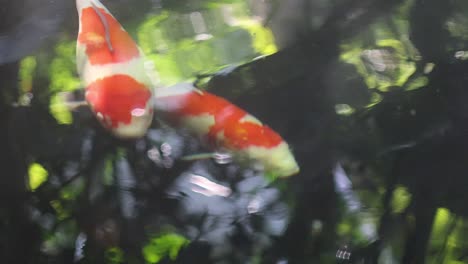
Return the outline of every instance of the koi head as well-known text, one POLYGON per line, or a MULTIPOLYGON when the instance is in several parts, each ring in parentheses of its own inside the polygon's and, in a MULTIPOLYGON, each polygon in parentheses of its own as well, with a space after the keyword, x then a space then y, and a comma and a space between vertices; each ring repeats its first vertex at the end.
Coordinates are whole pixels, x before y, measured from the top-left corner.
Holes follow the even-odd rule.
POLYGON ((142 52, 132 38, 106 8, 97 0, 75 0, 79 17, 79 31, 77 41, 77 64, 78 72, 86 88, 86 100, 102 125, 117 137, 132 138, 143 136, 151 123, 153 112, 150 101, 152 96, 152 83, 146 74, 142 52))
POLYGON ((103 65, 128 62, 134 59, 139 59, 141 56, 140 51, 137 45, 131 37, 123 28, 102 3, 97 0, 77 0, 76 4, 79 17, 79 32, 77 42, 77 54, 88 60, 91 65, 103 65))

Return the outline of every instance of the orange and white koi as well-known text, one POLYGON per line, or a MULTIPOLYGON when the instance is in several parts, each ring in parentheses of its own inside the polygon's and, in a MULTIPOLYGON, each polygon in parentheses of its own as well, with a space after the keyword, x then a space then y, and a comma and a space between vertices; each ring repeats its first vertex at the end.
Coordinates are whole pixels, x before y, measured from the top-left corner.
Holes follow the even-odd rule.
POLYGON ((76 5, 79 16, 79 29, 76 53, 78 72, 86 90, 85 97, 92 110, 102 125, 111 131, 115 136, 123 138, 135 138, 143 136, 152 122, 153 111, 151 103, 152 93, 152 84, 144 68, 143 54, 132 38, 106 8, 97 0, 76 0, 76 5))
POLYGON ((170 87, 158 89, 154 100, 155 110, 162 117, 171 124, 184 128, 196 136, 200 137, 211 148, 232 152, 234 158, 240 161, 253 162, 260 165, 267 174, 280 177, 290 176, 299 172, 299 167, 288 145, 281 136, 266 125, 262 124, 259 120, 221 97, 200 90, 188 83, 183 83, 170 87))

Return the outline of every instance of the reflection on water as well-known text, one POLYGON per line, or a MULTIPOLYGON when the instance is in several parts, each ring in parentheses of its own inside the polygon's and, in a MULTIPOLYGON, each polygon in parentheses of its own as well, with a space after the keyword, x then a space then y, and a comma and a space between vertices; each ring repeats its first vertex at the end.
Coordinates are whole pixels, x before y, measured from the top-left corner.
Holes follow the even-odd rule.
POLYGON ((190 178, 190 182, 197 186, 190 189, 194 192, 202 194, 209 197, 215 195, 220 196, 227 197, 232 193, 231 189, 226 187, 222 185, 217 184, 201 176, 195 175, 191 175, 190 178))
POLYGON ((279 200, 279 192, 273 188, 267 188, 265 180, 261 175, 247 178, 228 188, 229 181, 214 181, 213 176, 205 165, 206 161, 197 161, 190 170, 196 173, 187 173, 180 176, 177 180, 169 193, 179 198, 182 203, 178 213, 179 219, 203 219, 201 226, 194 226, 196 222, 186 223, 191 226, 193 234, 191 238, 209 243, 213 248, 212 256, 219 260, 228 257, 232 251, 236 251, 237 244, 235 240, 235 234, 251 237, 250 243, 259 249, 264 248, 271 243, 272 238, 284 232, 287 222, 288 211, 286 205, 279 200), (257 227, 254 223, 261 220, 262 225, 257 227))

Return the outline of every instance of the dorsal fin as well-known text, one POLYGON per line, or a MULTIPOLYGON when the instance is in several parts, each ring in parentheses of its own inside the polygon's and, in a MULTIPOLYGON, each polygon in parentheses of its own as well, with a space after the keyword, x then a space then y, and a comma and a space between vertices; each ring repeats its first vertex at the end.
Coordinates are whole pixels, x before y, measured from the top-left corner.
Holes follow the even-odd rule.
POLYGON ((112 53, 114 51, 113 48, 110 38, 110 36, 109 25, 104 15, 94 3, 91 3, 92 7, 99 17, 104 27, 105 33, 105 39, 109 49, 112 53))

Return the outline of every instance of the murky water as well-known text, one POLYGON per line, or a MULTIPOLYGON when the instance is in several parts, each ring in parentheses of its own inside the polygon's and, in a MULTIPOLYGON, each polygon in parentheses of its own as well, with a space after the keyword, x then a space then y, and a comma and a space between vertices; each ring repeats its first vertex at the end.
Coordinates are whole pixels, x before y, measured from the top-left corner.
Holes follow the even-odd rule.
POLYGON ((0 166, 0 258, 2 263, 466 263, 468 259, 466 211, 467 169, 467 77, 467 5, 462 1, 410 0, 329 1, 311 0, 229 1, 101 0, 78 0, 78 13, 74 1, 25 0, 5 2, 0 9, 0 166))

